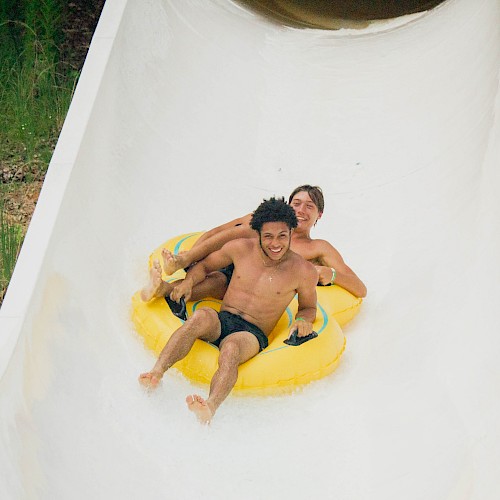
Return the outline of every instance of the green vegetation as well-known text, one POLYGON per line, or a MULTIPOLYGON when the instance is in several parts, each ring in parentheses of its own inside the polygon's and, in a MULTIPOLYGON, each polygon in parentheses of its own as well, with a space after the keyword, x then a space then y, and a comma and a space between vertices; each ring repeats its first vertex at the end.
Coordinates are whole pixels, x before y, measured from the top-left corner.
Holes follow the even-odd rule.
POLYGON ((17 166, 4 181, 23 181, 43 177, 51 157, 54 145, 66 114, 72 95, 77 76, 76 72, 63 63, 59 49, 63 36, 61 25, 62 0, 3 0, 0 9, 0 110, 0 160, 2 164, 7 163, 17 166))
POLYGON ((1 303, 14 268, 21 244, 22 238, 22 227, 18 225, 9 223, 5 216, 3 202, 0 205, 0 303, 1 303))
POLYGON ((66 62, 63 51, 65 34, 63 30, 68 4, 63 0, 1 0, 0 5, 0 205, 1 210, 0 243, 0 304, 12 272, 22 237, 22 227, 9 223, 5 213, 5 192, 15 184, 43 180, 72 96, 79 72, 66 62))

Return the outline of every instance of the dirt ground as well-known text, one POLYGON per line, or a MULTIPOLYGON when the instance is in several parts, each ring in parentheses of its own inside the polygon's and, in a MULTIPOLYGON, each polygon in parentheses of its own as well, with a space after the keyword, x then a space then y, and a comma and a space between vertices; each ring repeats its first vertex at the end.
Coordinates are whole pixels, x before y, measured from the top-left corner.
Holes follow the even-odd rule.
POLYGON ((16 183, 11 191, 4 194, 5 212, 7 221, 12 224, 14 223, 23 226, 23 232, 26 231, 36 206, 42 185, 42 181, 34 181, 36 182, 24 183, 16 183))

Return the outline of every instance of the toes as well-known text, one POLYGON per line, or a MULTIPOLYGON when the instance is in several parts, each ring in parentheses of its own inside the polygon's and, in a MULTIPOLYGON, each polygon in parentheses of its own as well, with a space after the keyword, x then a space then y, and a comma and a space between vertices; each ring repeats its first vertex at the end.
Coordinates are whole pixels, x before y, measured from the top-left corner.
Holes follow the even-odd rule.
POLYGON ((162 270, 160 266, 154 268, 154 274, 156 278, 160 278, 162 273, 162 270))
POLYGON ((153 373, 147 372, 149 373, 146 373, 140 374, 139 379, 138 379, 141 384, 147 387, 152 387, 152 388, 156 387, 159 383, 160 382, 160 378, 156 375, 153 373))
POLYGON ((186 403, 189 405, 191 405, 195 403, 198 403, 202 405, 206 405, 206 402, 201 396, 193 394, 194 395, 188 395, 186 398, 186 403))

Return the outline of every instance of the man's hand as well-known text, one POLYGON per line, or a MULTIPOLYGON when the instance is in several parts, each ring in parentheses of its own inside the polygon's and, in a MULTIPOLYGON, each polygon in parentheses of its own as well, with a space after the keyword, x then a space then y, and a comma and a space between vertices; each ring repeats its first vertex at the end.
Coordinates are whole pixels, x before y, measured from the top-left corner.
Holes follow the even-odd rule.
POLYGON ((192 294, 192 285, 189 280, 185 280, 180 283, 176 285, 170 294, 170 298, 176 302, 179 302, 180 298, 184 297, 185 301, 188 302, 192 294))
POLYGON ((333 276, 333 272, 331 268, 323 266, 315 266, 316 269, 318 273, 318 283, 321 285, 326 286, 326 285, 330 284, 333 276))
POLYGON ((294 331, 297 331, 297 337, 304 337, 312 333, 313 329, 313 324, 310 322, 301 318, 297 318, 290 328, 289 335, 289 339, 294 331))

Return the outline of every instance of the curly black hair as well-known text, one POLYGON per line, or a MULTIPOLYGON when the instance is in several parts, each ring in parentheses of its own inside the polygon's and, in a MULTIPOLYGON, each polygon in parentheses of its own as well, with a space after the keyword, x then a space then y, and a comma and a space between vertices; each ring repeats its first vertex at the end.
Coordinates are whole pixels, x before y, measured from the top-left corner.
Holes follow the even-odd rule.
POLYGON ((296 228, 298 224, 295 212, 293 208, 285 202, 284 198, 275 198, 273 197, 268 200, 264 200, 253 213, 250 223, 251 228, 260 233, 263 225, 268 222, 284 222, 291 229, 296 228))

